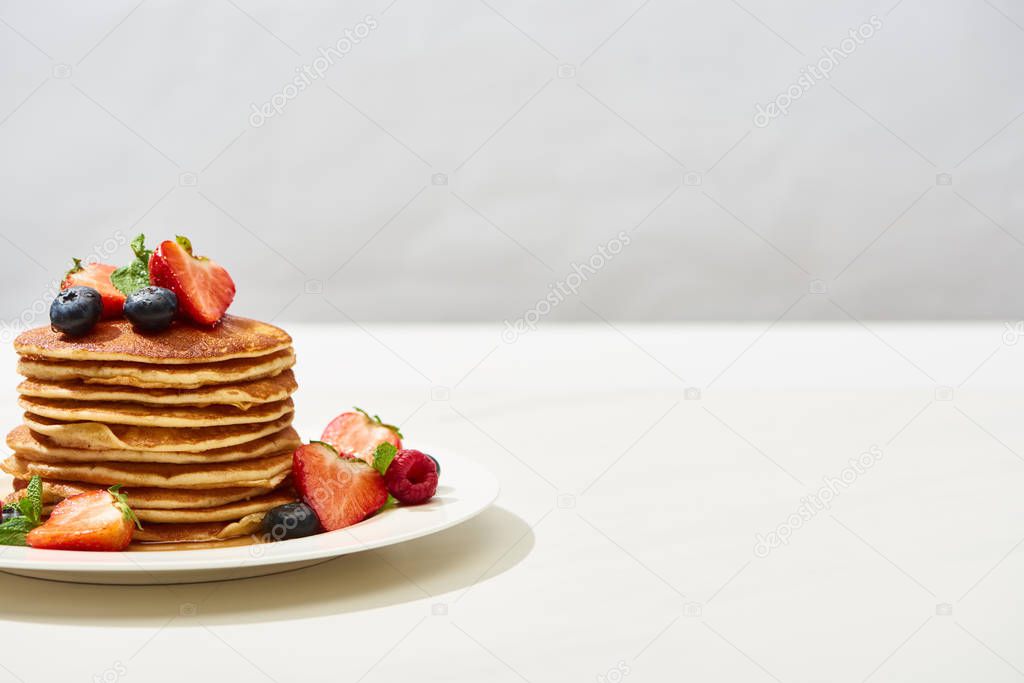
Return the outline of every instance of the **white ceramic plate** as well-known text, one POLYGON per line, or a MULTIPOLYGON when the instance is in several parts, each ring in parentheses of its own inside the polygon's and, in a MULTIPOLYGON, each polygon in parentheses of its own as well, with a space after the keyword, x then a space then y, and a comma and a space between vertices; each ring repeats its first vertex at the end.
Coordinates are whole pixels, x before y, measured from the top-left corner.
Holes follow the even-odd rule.
POLYGON ((467 520, 483 511, 496 499, 499 489, 497 481, 485 468, 469 460, 446 453, 441 463, 442 471, 437 495, 425 505, 393 508, 351 527, 306 538, 273 543, 205 550, 112 553, 45 550, 0 545, 0 571, 35 578, 81 583, 126 584, 171 584, 244 578, 277 573, 314 565, 342 555, 392 545, 438 532, 467 520))

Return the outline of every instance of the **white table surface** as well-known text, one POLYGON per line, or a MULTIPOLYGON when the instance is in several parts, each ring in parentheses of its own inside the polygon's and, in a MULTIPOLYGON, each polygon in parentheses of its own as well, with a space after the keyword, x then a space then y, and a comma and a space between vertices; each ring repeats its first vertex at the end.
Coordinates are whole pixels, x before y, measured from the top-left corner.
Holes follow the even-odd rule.
MULTIPOLYGON (((329 418, 355 404, 400 422, 410 446, 427 443, 476 458, 497 473, 503 488, 496 507, 456 529, 389 549, 350 556, 297 573, 234 582, 164 587, 116 587, 61 584, 0 575, 0 615, 3 619, 0 680, 271 681, 741 681, 1007 681, 1024 679, 1024 426, 1021 388, 1024 348, 1003 324, 764 325, 544 327, 506 345, 495 326, 289 326, 299 353, 297 423, 305 438, 314 438, 329 418), (755 537, 783 525, 805 497, 874 445, 882 456, 764 558, 755 553, 755 537)), ((1 416, 15 424, 13 352, 1 380, 12 387, 1 416)))

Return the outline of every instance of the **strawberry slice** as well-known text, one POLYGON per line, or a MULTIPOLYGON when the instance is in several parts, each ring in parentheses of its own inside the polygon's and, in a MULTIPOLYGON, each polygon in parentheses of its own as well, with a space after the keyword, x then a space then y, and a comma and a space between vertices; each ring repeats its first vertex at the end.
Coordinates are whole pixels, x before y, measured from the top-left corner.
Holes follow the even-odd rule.
POLYGON ((206 325, 214 325, 221 319, 233 300, 236 291, 233 280, 224 268, 208 258, 194 256, 191 243, 186 237, 178 236, 175 241, 166 240, 155 249, 149 260, 150 284, 173 290, 178 298, 181 311, 195 322, 206 325))
POLYGON ((359 458, 372 465, 375 449, 382 442, 390 443, 400 450, 402 435, 398 427, 382 422, 378 415, 371 416, 361 408, 355 408, 355 412, 345 412, 333 419, 327 426, 321 436, 321 441, 331 445, 341 454, 359 458))
POLYGON ((99 292, 102 302, 102 319, 108 319, 117 318, 121 316, 126 299, 125 295, 112 282, 110 278, 111 273, 116 270, 115 266, 99 263, 83 264, 80 259, 75 258, 73 267, 68 271, 60 286, 61 291, 74 286, 84 286, 93 288, 99 292))
POLYGON ((307 445, 300 446, 293 454, 293 478, 296 488, 305 502, 315 511, 324 529, 332 531, 358 523, 380 510, 387 501, 388 494, 383 477, 376 469, 359 459, 340 455, 329 444, 314 441, 307 445))
POLYGON ((56 505, 45 523, 29 532, 26 541, 32 548, 96 551, 123 551, 130 542, 137 519, 127 503, 125 495, 118 491, 119 487, 115 486, 108 490, 94 490, 72 496, 56 505))

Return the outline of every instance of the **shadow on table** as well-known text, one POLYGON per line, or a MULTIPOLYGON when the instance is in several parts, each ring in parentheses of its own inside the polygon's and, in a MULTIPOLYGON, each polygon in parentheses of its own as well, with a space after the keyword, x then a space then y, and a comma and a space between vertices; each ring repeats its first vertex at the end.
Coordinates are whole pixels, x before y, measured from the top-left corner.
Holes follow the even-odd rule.
POLYGON ((523 519, 503 508, 493 507, 473 519, 443 532, 383 549, 342 556, 312 567, 264 577, 195 584, 158 586, 116 586, 61 583, 0 574, 0 619, 49 623, 125 626, 247 623, 313 617, 372 609, 423 600, 432 606, 427 610, 444 610, 476 586, 516 566, 531 553, 534 543, 533 531, 523 519))

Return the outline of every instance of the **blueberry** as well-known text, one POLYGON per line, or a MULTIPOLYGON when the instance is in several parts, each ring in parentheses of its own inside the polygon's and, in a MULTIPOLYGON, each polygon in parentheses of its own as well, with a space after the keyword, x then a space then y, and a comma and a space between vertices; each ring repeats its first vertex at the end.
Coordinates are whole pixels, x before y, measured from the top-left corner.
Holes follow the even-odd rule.
POLYGON ((441 472, 441 467, 439 461, 434 457, 428 454, 423 454, 425 455, 431 460, 434 462, 438 476, 441 472))
POLYGON ((124 307, 124 314, 138 330, 153 332, 164 330, 170 325, 178 310, 178 299, 174 292, 165 288, 153 286, 148 286, 138 290, 127 297, 124 307))
POLYGON ((89 332, 95 325, 100 318, 102 311, 102 299, 100 293, 91 287, 79 286, 74 286, 61 291, 52 302, 50 309, 51 328, 56 332, 60 332, 73 337, 81 336, 89 332))
POLYGON ((321 532, 321 527, 319 519, 314 511, 306 503, 296 502, 282 505, 269 510, 265 515, 262 526, 263 532, 272 540, 277 541, 305 537, 321 532))
POLYGON ((8 520, 23 516, 20 509, 14 506, 3 506, 2 513, 2 522, 7 522, 8 520))

